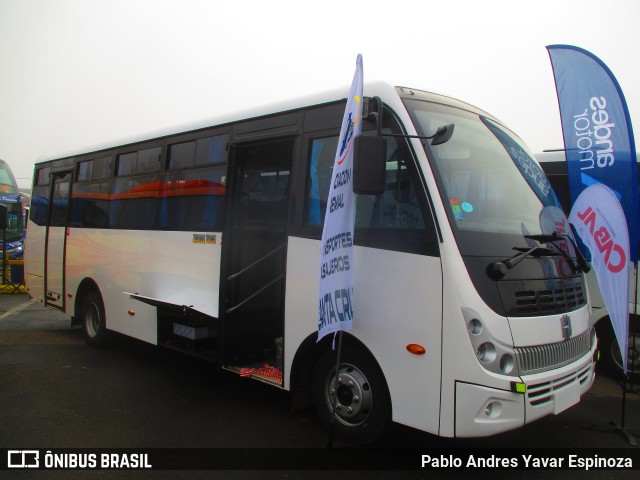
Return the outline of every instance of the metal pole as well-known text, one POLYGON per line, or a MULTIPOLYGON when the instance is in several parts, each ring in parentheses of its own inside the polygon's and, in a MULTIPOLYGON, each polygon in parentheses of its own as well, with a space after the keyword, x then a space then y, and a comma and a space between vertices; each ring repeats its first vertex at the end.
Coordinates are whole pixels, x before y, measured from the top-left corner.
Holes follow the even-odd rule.
POLYGON ((327 447, 329 449, 331 449, 333 445, 335 420, 337 408, 338 400, 339 370, 341 358, 342 341, 343 337, 343 332, 341 329, 338 333, 338 349, 337 354, 336 367, 335 371, 336 373, 334 385, 334 392, 335 392, 329 432, 329 439, 327 447))
MULTIPOLYGON (((635 266, 635 281, 634 304, 633 312, 634 314, 634 322, 640 325, 640 322, 638 322, 637 314, 638 306, 638 278, 639 274, 638 269, 638 264, 636 261, 635 266)), ((633 337, 632 335, 633 340, 632 353, 633 351, 632 362, 632 369, 635 364, 637 348, 636 340, 637 336, 637 332, 634 332, 633 337)), ((631 384, 631 390, 633 393, 634 382, 633 375, 630 376, 631 384)), ((631 327, 631 321, 630 324, 631 327)))
MULTIPOLYGON (((621 421, 619 426, 612 422, 611 423, 627 440, 630 445, 635 446, 637 445, 636 438, 625 430, 626 395, 627 391, 627 382, 629 378, 628 371, 623 371, 623 382, 622 389, 623 387, 622 404, 621 421)), ((635 289, 634 298, 634 306, 633 310, 634 314, 634 318, 637 313, 638 293, 638 266, 636 262, 634 266, 634 285, 635 289)), ((626 352, 621 352, 621 355, 628 356, 628 348, 626 352)), ((634 336, 634 345, 635 343, 635 334, 634 336)), ((628 321, 630 325, 629 319, 628 321)), ((624 357, 623 362, 624 364, 624 357)))
POLYGON ((2 283, 3 285, 7 283, 6 279, 7 259, 7 241, 6 228, 3 228, 2 241, 3 239, 3 247, 2 270, 2 283))

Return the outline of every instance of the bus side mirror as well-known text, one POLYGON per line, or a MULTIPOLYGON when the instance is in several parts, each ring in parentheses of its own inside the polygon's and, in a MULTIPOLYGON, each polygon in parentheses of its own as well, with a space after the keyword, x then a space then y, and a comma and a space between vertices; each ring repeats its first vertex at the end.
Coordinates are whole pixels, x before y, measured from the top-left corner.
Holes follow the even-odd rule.
POLYGON ((8 227, 8 208, 5 204, 0 204, 0 230, 9 228, 8 227))
POLYGON ((385 192, 386 168, 386 139, 380 136, 368 136, 360 135, 355 137, 354 146, 354 173, 353 190, 356 194, 379 195, 385 192))

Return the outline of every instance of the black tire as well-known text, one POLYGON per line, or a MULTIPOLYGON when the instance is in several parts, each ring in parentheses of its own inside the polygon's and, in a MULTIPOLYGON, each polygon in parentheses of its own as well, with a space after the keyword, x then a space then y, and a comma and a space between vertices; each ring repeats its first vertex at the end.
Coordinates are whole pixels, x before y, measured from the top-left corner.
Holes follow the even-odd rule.
MULTIPOLYGON (((599 340, 600 360, 598 370, 602 373, 613 378, 619 379, 623 379, 622 359, 619 347, 609 317, 604 317, 596 323, 596 330, 599 340)), ((629 376, 635 380, 640 379, 640 319, 636 318, 630 318, 629 328, 628 365, 629 376)))
MULTIPOLYGON (((385 435, 391 427, 391 401, 387 385, 383 375, 375 361, 360 349, 356 349, 349 345, 342 347, 339 381, 337 392, 338 404, 333 425, 335 434, 351 443, 359 445, 369 444, 385 435)), ((336 398, 335 377, 337 351, 327 350, 319 358, 313 376, 312 387, 313 403, 320 418, 326 429, 331 430, 333 406, 336 398)))
POLYGON ((104 305, 101 295, 93 289, 84 296, 81 306, 80 316, 83 334, 87 344, 93 347, 98 348, 103 347, 107 332, 104 305))

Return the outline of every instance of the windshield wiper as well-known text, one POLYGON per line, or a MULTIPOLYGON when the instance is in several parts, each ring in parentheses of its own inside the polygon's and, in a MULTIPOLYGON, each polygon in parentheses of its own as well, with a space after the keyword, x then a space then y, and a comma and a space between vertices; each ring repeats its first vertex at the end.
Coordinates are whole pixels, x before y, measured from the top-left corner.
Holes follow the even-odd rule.
POLYGON ((536 257, 544 255, 547 256, 557 255, 556 251, 546 247, 537 246, 529 249, 514 248, 514 250, 521 252, 509 258, 489 264, 487 268, 487 274, 494 280, 500 280, 506 275, 507 271, 519 264, 524 258, 531 257, 536 257))
MULTIPOLYGON (((570 261, 575 271, 580 271, 587 273, 592 270, 572 236, 554 231, 550 234, 530 235, 525 235, 525 238, 533 239, 541 243, 551 243, 557 251, 570 261), (566 238, 571 244, 576 254, 577 266, 576 263, 571 256, 557 246, 555 242, 566 238)), ((575 235, 574 225, 570 224, 570 226, 575 235)))

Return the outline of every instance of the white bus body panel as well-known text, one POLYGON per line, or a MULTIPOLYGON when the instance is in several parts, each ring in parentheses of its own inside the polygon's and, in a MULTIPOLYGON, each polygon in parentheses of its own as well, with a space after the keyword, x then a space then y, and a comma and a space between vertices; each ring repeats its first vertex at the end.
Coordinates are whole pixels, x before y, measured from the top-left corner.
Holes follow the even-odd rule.
POLYGON ((32 298, 42 304, 44 304, 44 298, 45 294, 44 289, 44 261, 46 226, 41 226, 29 221, 28 232, 26 236, 24 257, 25 265, 25 283, 27 291, 32 298))
MULTIPOLYGON (((563 341, 561 325, 561 318, 565 315, 550 315, 552 316, 529 317, 510 317, 509 320, 512 332, 514 345, 520 347, 549 344, 563 341)), ((567 313, 571 323, 572 337, 580 334, 591 328, 591 322, 589 308, 581 308, 581 309, 567 313)))
POLYGON ((64 261, 65 238, 67 229, 64 227, 52 227, 50 226, 48 230, 48 239, 46 249, 46 298, 48 305, 59 308, 63 308, 65 303, 64 292, 64 272, 65 268, 64 261))
MULTIPOLYGON (((431 432, 437 432, 439 427, 441 356, 442 302, 442 276, 439 258, 355 246, 354 275, 354 328, 348 332, 365 344, 381 366, 393 400, 393 421, 431 432), (405 347, 412 342, 426 347, 426 354, 419 356, 409 353, 405 347)), ((290 373, 291 363, 301 342, 311 334, 317 333, 320 241, 290 237, 288 249, 285 342, 285 372, 290 373)), ((287 374, 285 388, 290 389, 290 379, 287 374)))
MULTIPOLYGON (((457 416, 475 414, 475 407, 470 410, 469 399, 465 402, 458 401, 470 392, 461 385, 468 384, 480 387, 474 394, 476 399, 484 403, 484 398, 494 396, 496 391, 510 394, 506 396, 513 408, 513 401, 520 401, 518 416, 513 409, 505 409, 504 417, 489 419, 487 426, 492 430, 496 430, 499 423, 505 425, 505 430, 514 428, 514 424, 506 428, 505 418, 516 417, 522 424, 524 415, 522 399, 518 399, 508 392, 509 377, 490 372, 480 364, 470 339, 462 308, 470 309, 491 333, 495 341, 504 345, 514 345, 507 319, 497 314, 486 305, 479 295, 467 273, 463 260, 457 252, 442 248, 442 254, 444 285, 444 295, 443 306, 445 322, 443 332, 442 360, 445 367, 442 375, 440 425, 439 435, 449 437, 457 436, 456 427, 460 428, 466 420, 457 416)), ((519 377, 510 377, 515 381, 519 377)), ((481 435, 476 428, 476 435, 481 435)))
MULTIPOLYGON (((125 292, 135 293, 178 305, 187 305, 214 318, 218 316, 221 239, 221 233, 209 234, 210 243, 194 242, 194 232, 127 231, 103 229, 71 229, 67 239, 67 291, 75 296, 82 279, 92 278, 101 290, 104 302, 108 329, 128 335, 153 344, 157 344, 157 308, 130 298, 125 292)), ((67 314, 74 315, 74 302, 67 302, 67 314)))

